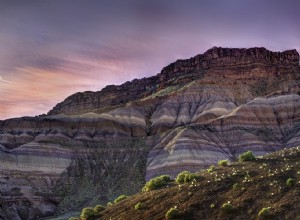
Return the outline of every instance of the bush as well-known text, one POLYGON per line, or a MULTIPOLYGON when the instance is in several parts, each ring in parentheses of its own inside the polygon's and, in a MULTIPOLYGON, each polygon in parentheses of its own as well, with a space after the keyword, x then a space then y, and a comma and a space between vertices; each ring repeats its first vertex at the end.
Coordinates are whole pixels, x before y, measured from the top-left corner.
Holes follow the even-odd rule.
POLYGON ((288 178, 286 181, 286 185, 290 187, 295 185, 296 182, 295 179, 291 178, 288 178))
POLYGON ((192 173, 188 171, 184 171, 180 173, 179 173, 176 178, 175 181, 179 184, 190 182, 194 180, 198 180, 200 177, 200 176, 194 173, 192 173))
POLYGON ((228 202, 229 203, 224 203, 221 207, 221 209, 224 213, 229 214, 233 213, 235 210, 233 206, 233 205, 228 202))
POLYGON ((108 202, 107 205, 108 206, 112 206, 113 205, 112 202, 108 202))
POLYGON ((167 220, 168 219, 174 219, 178 217, 179 213, 178 209, 176 208, 170 208, 167 212, 165 216, 167 220))
POLYGON ((215 167, 216 166, 212 165, 207 169, 208 173, 211 173, 215 171, 215 167))
POLYGON ((247 161, 252 161, 256 160, 255 156, 253 155, 252 151, 248 151, 246 152, 245 152, 239 156, 239 160, 240 162, 247 161))
POLYGON ((141 210, 143 208, 143 204, 140 202, 136 204, 134 208, 136 209, 134 210, 141 210))
POLYGON ((229 161, 226 159, 227 160, 222 160, 218 161, 218 165, 220 166, 224 166, 224 167, 228 165, 229 161))
POLYGON ((91 219, 90 218, 95 216, 95 213, 93 208, 91 207, 87 207, 83 209, 80 216, 80 219, 85 220, 91 219))
POLYGON ((166 175, 163 175, 159 176, 155 178, 149 180, 145 185, 142 190, 143 191, 149 191, 157 189, 165 185, 171 180, 170 177, 171 176, 166 175))
POLYGON ((80 219, 76 217, 72 217, 67 220, 78 220, 80 219))
POLYGON ((101 205, 96 205, 94 209, 94 212, 97 214, 106 209, 105 208, 105 207, 101 205))
POLYGON ((233 186, 233 190, 239 190, 243 187, 238 183, 235 183, 233 186))
POLYGON ((258 215, 259 219, 267 219, 271 217, 271 214, 270 209, 272 208, 268 207, 267 208, 263 208, 259 211, 258 215))
POLYGON ((129 197, 125 195, 120 195, 119 197, 114 200, 114 204, 115 204, 129 197))

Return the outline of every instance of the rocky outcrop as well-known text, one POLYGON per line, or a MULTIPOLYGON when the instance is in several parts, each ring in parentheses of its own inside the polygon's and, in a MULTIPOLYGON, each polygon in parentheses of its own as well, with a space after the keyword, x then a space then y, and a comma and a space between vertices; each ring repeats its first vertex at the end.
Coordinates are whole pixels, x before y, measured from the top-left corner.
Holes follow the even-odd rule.
POLYGON ((122 194, 132 194, 140 189, 145 180, 160 174, 169 174, 173 176, 183 170, 196 170, 205 168, 221 159, 232 159, 245 150, 251 150, 258 155, 284 148, 300 145, 300 137, 300 79, 299 56, 295 50, 282 52, 271 52, 263 48, 239 49, 213 48, 205 53, 186 60, 179 60, 163 69, 161 73, 153 77, 132 81, 119 86, 109 86, 98 92, 87 92, 75 94, 56 106, 48 115, 39 117, 27 117, 0 121, 0 219, 35 219, 39 216, 45 216, 64 213, 66 217, 70 211, 79 210, 83 207, 100 203, 104 204, 122 194))
POLYGON ((163 68, 161 72, 157 75, 149 78, 137 79, 125 83, 119 86, 110 85, 98 92, 91 92, 77 93, 69 97, 64 101, 56 105, 48 114, 50 115, 61 114, 79 114, 111 106, 116 106, 145 97, 151 94, 167 87, 171 85, 186 84, 196 79, 202 78, 205 75, 219 74, 223 77, 229 77, 237 79, 244 78, 253 78, 253 76, 262 76, 266 77, 299 71, 299 53, 295 50, 290 50, 282 52, 273 52, 263 48, 238 49, 214 47, 203 54, 198 55, 189 59, 179 60, 163 68))

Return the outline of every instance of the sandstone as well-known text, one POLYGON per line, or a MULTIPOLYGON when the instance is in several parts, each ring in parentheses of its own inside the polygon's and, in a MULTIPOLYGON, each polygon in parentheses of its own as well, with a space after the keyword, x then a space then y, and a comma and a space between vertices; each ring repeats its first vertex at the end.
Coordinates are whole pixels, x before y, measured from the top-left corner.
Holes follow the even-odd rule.
POLYGON ((272 52, 262 48, 239 49, 219 48, 212 48, 205 53, 186 60, 179 60, 167 66, 156 76, 128 82, 119 86, 109 86, 98 92, 76 93, 54 107, 47 116, 35 117, 25 117, 0 121, 0 219, 35 219, 40 216, 66 213, 70 209, 80 209, 91 204, 111 201, 121 194, 132 194, 139 190, 146 180, 161 174, 168 174, 173 177, 182 170, 196 171, 207 167, 221 159, 233 159, 246 150, 252 150, 257 156, 280 149, 300 145, 300 77, 299 56, 298 51, 272 52))

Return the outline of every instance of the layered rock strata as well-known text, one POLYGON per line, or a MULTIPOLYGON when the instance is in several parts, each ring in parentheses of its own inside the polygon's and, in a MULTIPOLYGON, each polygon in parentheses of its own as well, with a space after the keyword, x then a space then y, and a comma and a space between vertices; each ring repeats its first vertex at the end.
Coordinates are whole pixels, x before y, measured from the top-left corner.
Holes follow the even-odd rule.
POLYGON ((205 53, 186 60, 179 60, 166 67, 156 76, 132 81, 119 86, 109 86, 98 92, 88 92, 75 94, 56 106, 46 116, 36 117, 27 117, 0 121, 0 219, 34 219, 49 215, 73 212, 83 207, 100 203, 104 204, 121 194, 131 194, 140 189, 145 180, 161 174, 169 174, 173 177, 182 170, 198 170, 207 167, 221 159, 233 159, 246 150, 252 150, 257 156, 283 148, 300 145, 300 99, 299 95, 300 79, 299 54, 294 50, 282 52, 272 52, 262 48, 241 49, 213 48, 205 53))

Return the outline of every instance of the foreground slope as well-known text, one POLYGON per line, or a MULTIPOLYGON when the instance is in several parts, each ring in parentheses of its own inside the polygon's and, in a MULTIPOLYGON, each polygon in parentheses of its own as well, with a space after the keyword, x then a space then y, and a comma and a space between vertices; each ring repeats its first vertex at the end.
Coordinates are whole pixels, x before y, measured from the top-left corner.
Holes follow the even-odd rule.
POLYGON ((257 155, 300 145, 300 95, 300 75, 299 56, 298 51, 272 52, 262 48, 239 49, 221 48, 212 48, 206 52, 189 59, 176 61, 165 68, 155 76, 129 82, 119 86, 109 86, 98 92, 87 92, 74 94, 56 106, 46 115, 38 117, 26 117, 0 121, 0 219, 35 219, 39 216, 47 216, 58 215, 78 210, 87 205, 104 204, 122 194, 132 194, 138 191, 148 178, 167 173, 174 177, 179 172, 183 170, 193 171, 205 168, 221 159, 234 159, 239 153, 250 149, 257 155))
POLYGON ((232 163, 225 167, 217 166, 213 172, 203 171, 199 172, 199 180, 183 184, 179 184, 172 182, 162 188, 148 192, 142 192, 128 198, 118 203, 108 207, 102 212, 99 219, 103 220, 107 219, 122 220, 130 219, 135 220, 143 219, 156 220, 165 219, 165 215, 170 208, 177 207, 179 213, 175 219, 201 220, 210 219, 294 219, 300 219, 300 147, 295 147, 267 155, 254 161, 232 163), (269 215, 259 217, 258 214, 264 208, 269 208, 269 215), (220 207, 225 203, 232 204, 232 210, 226 211, 220 207), (140 202, 143 208, 137 210, 134 206, 140 202), (292 184, 286 182, 289 178, 293 179, 292 184))

